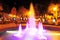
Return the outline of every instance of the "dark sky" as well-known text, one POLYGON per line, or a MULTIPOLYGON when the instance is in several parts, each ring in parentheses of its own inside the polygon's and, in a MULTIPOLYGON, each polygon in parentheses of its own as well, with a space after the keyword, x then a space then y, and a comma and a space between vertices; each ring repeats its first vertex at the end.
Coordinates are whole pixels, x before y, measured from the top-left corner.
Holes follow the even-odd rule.
POLYGON ((28 7, 31 2, 35 3, 34 4, 38 3, 44 5, 46 5, 52 1, 50 0, 3 0, 1 1, 5 4, 4 5, 14 6, 18 6, 16 7, 22 6, 22 5, 27 7, 27 5, 28 7))
POLYGON ((44 5, 45 4, 46 5, 52 1, 50 0, 0 0, 0 2, 1 2, 5 5, 14 6, 18 6, 16 7, 23 6, 21 5, 28 6, 32 1, 34 4, 39 3, 44 5))
POLYGON ((27 8, 29 8, 29 4, 32 2, 34 5, 37 4, 42 5, 41 10, 45 10, 47 7, 47 5, 48 7, 51 2, 54 3, 60 3, 60 0, 0 0, 0 3, 2 3, 4 8, 4 9, 8 11, 8 8, 10 10, 14 5, 17 9, 22 6, 23 6, 27 8))

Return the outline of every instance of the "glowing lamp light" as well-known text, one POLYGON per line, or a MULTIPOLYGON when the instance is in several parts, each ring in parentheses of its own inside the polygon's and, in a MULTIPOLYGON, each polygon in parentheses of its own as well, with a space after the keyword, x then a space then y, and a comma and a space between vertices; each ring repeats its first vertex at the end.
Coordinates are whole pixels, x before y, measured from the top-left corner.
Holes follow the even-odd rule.
POLYGON ((54 20, 53 18, 53 22, 56 22, 55 18, 54 20))
POLYGON ((13 15, 13 17, 16 17, 16 15, 13 15))
POLYGON ((53 8, 54 11, 58 10, 57 9, 57 6, 53 8))

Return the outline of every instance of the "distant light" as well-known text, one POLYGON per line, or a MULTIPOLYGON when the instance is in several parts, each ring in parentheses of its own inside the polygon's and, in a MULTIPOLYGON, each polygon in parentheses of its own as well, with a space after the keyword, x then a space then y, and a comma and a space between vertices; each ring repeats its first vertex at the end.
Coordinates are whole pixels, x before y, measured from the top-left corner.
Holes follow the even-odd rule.
POLYGON ((55 11, 57 9, 56 6, 53 10, 55 11))
POLYGON ((16 17, 16 15, 13 15, 13 17, 16 17))
POLYGON ((45 21, 45 19, 41 19, 43 20, 44 23, 45 21))
POLYGON ((56 22, 55 18, 54 20, 53 18, 53 22, 56 22))
POLYGON ((22 21, 22 16, 21 19, 22 21))
POLYGON ((52 9, 55 11, 57 11, 58 6, 57 5, 52 9))

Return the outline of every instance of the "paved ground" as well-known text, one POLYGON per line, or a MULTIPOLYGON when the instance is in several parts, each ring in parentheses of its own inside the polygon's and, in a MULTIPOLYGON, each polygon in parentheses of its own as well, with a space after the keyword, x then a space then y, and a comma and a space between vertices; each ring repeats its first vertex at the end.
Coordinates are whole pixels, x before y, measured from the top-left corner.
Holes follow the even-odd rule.
MULTIPOLYGON (((48 36, 48 40, 60 40, 60 32, 59 31, 51 31, 51 30, 47 30, 47 32, 45 33, 48 36), (47 33, 47 34, 46 33, 47 33)), ((0 40, 20 40, 13 36, 10 33, 4 33, 4 34, 2 34, 2 36, 0 36, 0 40)))
MULTIPOLYGON (((48 33, 51 37, 52 38, 48 40, 60 40, 60 31, 51 30, 51 29, 55 29, 53 28, 57 29, 60 28, 60 26, 50 25, 44 25, 46 24, 42 25, 46 28, 48 28, 47 31, 48 33), (49 28, 50 30, 48 30, 49 28)), ((7 24, 3 24, 1 25, 0 23, 0 31, 4 29, 15 28, 16 28, 20 25, 19 24, 11 23, 7 24)), ((8 34, 7 35, 4 31, 4 33, 0 34, 0 40, 2 40, 6 37, 7 38, 9 37, 7 36, 8 34)), ((22 24, 22 26, 26 26, 26 24, 22 24)), ((10 39, 6 39, 8 40, 10 39)), ((9 35, 10 35, 10 34, 9 33, 9 35)))

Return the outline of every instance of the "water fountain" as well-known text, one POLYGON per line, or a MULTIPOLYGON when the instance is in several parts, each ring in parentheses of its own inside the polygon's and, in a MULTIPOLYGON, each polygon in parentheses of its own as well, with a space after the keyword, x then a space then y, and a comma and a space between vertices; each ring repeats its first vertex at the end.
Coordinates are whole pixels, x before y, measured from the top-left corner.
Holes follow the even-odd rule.
POLYGON ((13 35, 21 40, 47 40, 47 37, 44 36, 43 31, 43 27, 41 22, 38 23, 38 28, 36 28, 36 26, 34 14, 34 9, 32 4, 31 2, 29 13, 30 14, 29 19, 26 25, 26 28, 23 30, 22 31, 21 24, 19 25, 19 29, 17 34, 15 34, 13 35))

